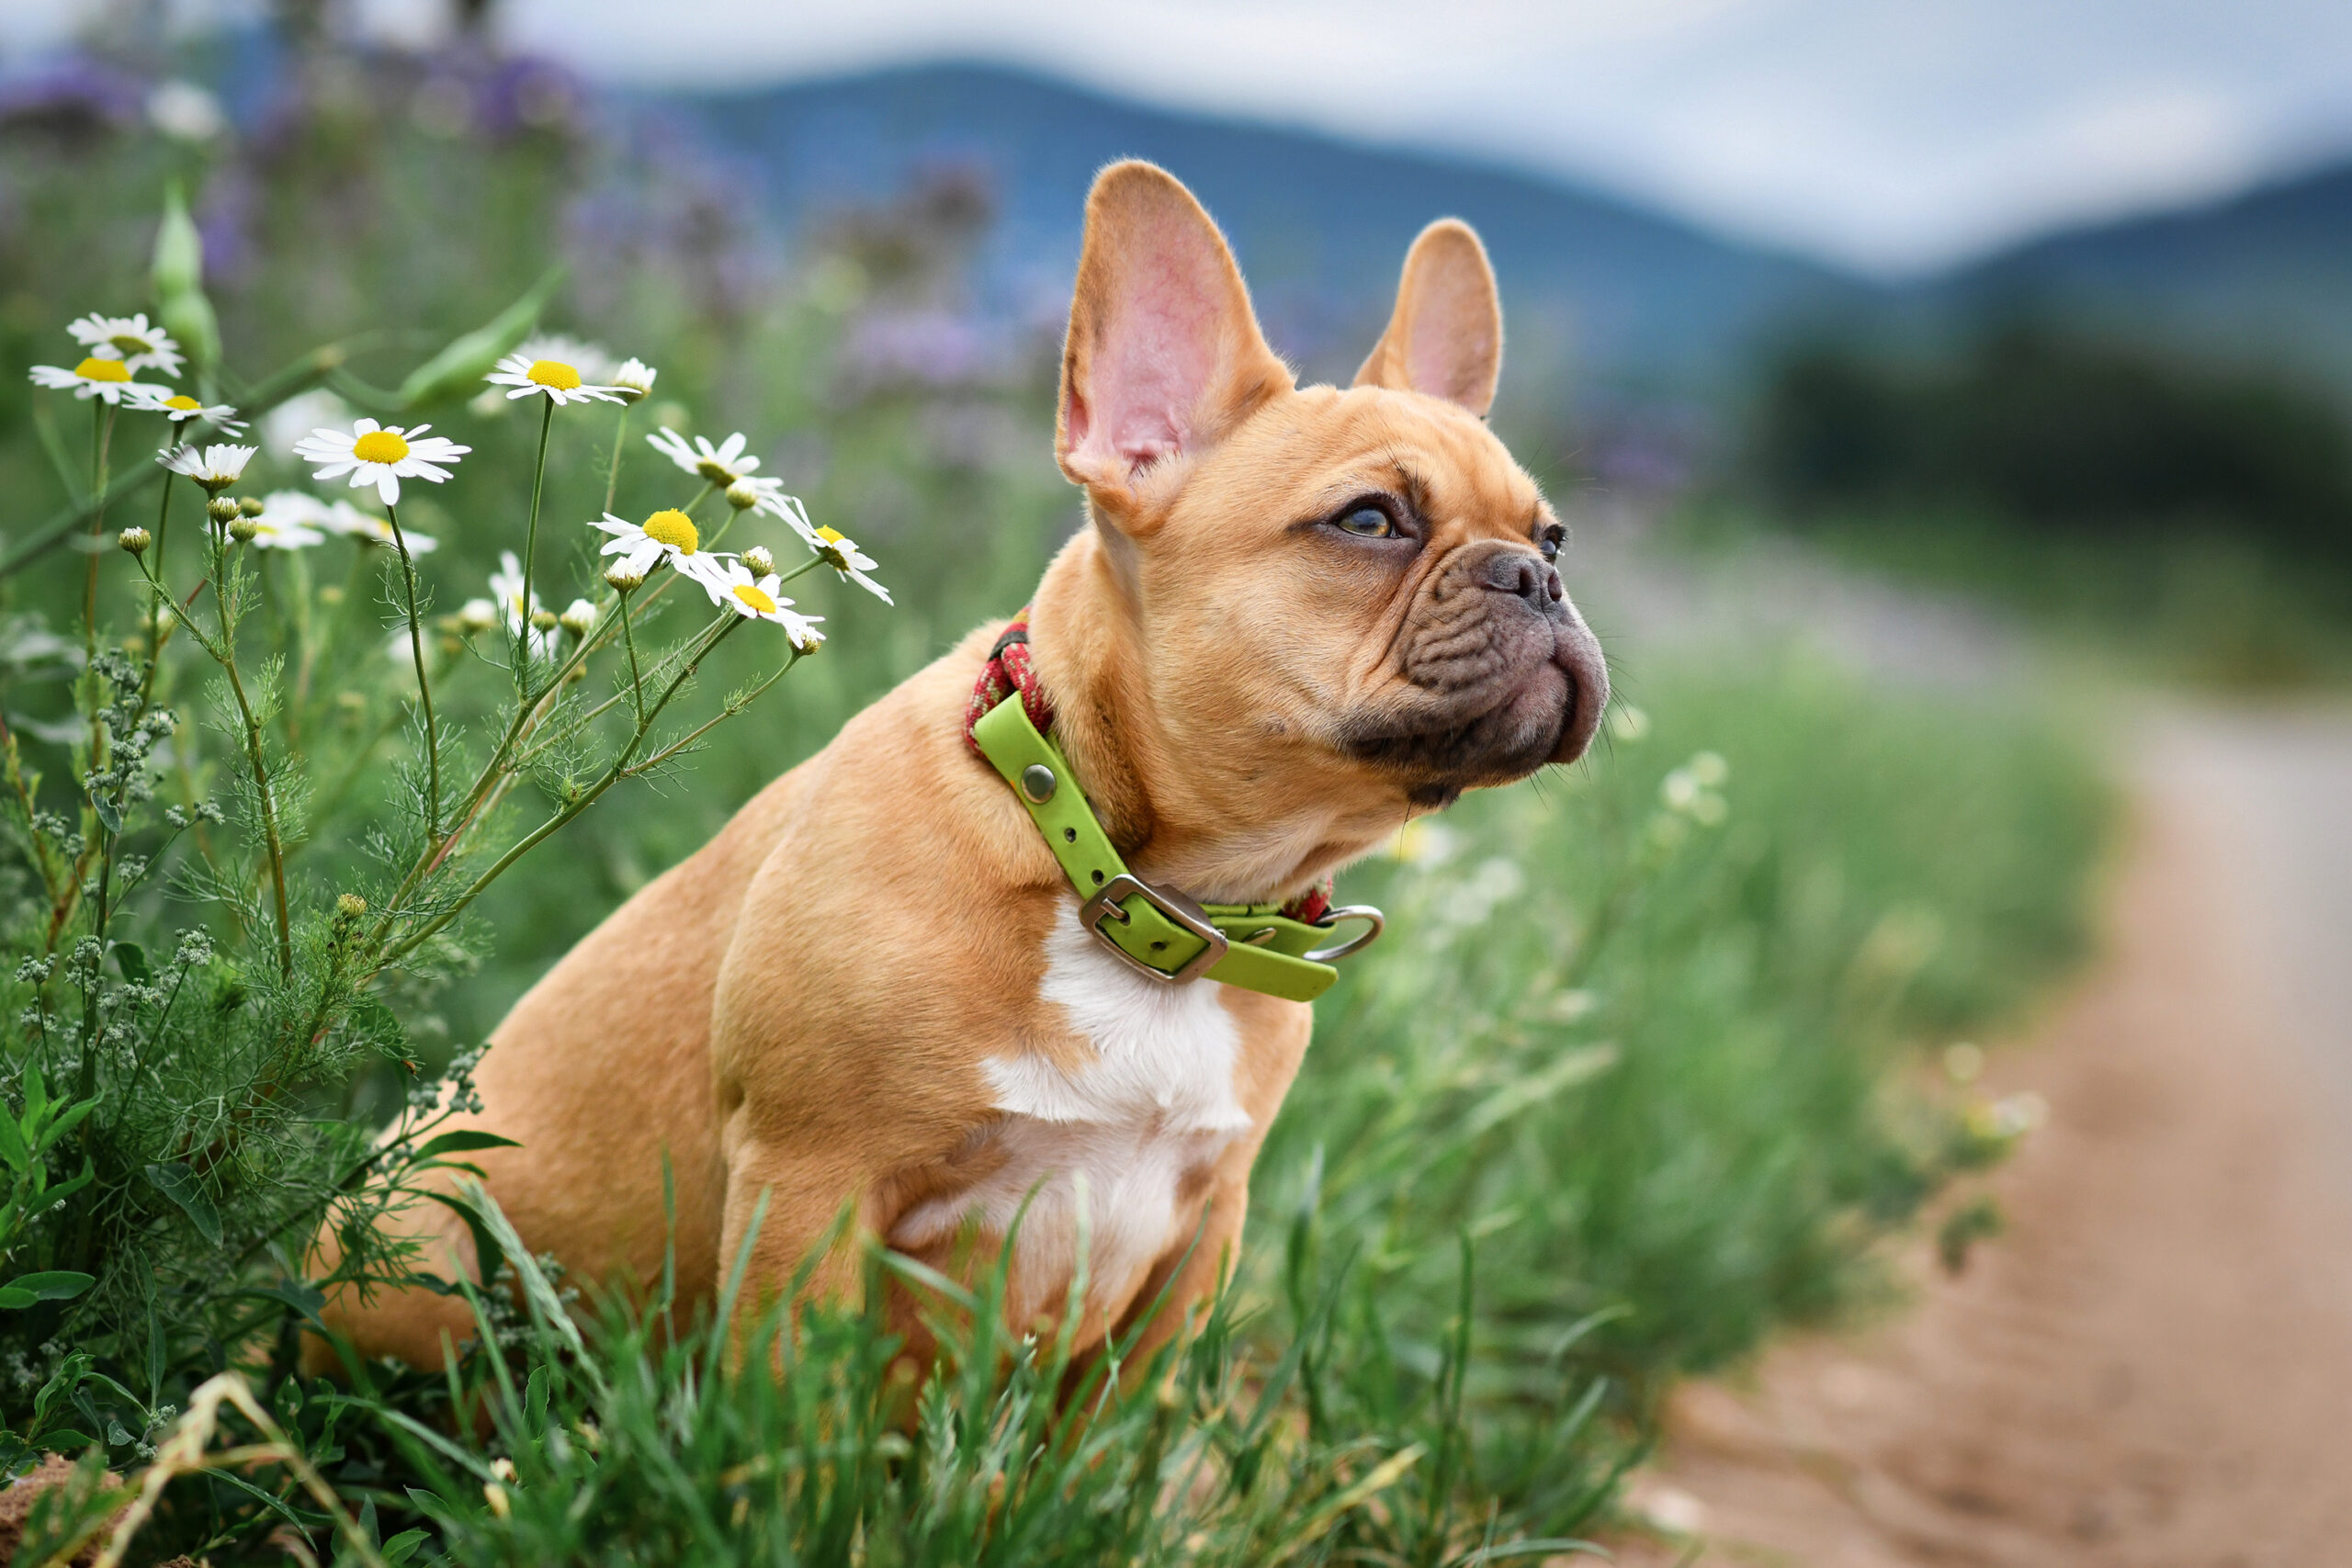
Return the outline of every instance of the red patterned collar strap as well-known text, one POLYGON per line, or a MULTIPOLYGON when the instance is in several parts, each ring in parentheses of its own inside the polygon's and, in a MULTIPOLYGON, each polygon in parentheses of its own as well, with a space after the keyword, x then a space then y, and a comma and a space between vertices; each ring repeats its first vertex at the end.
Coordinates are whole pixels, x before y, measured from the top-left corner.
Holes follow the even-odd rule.
MULTIPOLYGON (((984 746, 977 731, 981 720, 1016 694, 1031 731, 1042 745, 1053 728, 1054 713, 1034 667, 1028 638, 1030 607, 1023 607, 993 643, 967 702, 963 725, 965 740, 975 755, 1001 767, 1001 760, 984 746)), ((1330 882, 1327 881, 1281 908, 1278 914, 1299 926, 1327 931, 1341 919, 1366 922, 1370 931, 1360 940, 1313 953, 1323 964, 1363 946, 1379 929, 1379 912, 1366 908, 1333 913, 1330 882)), ((1008 775, 1017 794, 1023 794, 1020 780, 1008 775)), ((1040 802, 1023 795, 1034 815, 1040 802)), ((1265 906, 1235 906, 1236 910, 1264 909, 1265 906)), ((1066 762, 1055 771, 1067 773, 1066 762)), ((1226 919, 1220 905, 1218 919, 1226 919)))
POLYGON ((967 701, 963 728, 966 742, 976 756, 985 756, 973 733, 978 721, 996 705, 1017 693, 1032 723, 1041 734, 1051 733, 1055 715, 1035 671, 1028 638, 1029 606, 1023 607, 995 641, 967 701))

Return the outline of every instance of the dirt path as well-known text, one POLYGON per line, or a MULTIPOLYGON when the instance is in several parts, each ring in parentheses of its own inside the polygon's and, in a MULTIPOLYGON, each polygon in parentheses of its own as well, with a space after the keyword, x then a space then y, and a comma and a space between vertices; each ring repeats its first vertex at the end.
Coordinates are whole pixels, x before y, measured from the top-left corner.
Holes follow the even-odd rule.
MULTIPOLYGON (((2046 1096, 2051 1119, 1995 1181, 2011 1226, 1955 1280, 1925 1269, 1918 1309, 1860 1338, 1783 1346, 1744 1384, 1694 1386, 1679 1401, 1664 1461, 1636 1494, 1649 1512, 1700 1528, 1705 1562, 1851 1568, 1954 1564, 2165 1568, 2314 1568, 2352 1562, 2352 1142, 2342 1131, 2352 1119, 2352 716, 2174 716, 2153 725, 2139 756, 2134 852, 2115 890, 2106 963, 2033 1047, 1996 1054, 1991 1081, 2046 1096)), ((1676 1562, 1679 1545, 1634 1542, 1626 1561, 1676 1562)))

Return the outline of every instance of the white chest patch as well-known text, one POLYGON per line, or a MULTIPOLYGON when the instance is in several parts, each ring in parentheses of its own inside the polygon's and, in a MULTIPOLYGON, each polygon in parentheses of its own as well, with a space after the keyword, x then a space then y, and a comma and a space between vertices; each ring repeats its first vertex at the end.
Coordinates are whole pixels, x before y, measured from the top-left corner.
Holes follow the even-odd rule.
POLYGON ((1167 985, 1135 972, 1079 925, 1075 902, 1066 902, 1046 941, 1047 965, 1039 996, 1063 1009, 1072 1030, 1092 1045, 1096 1059, 1072 1073, 1036 1053, 991 1059, 985 1065, 1005 1122, 997 1138, 1004 1164, 971 1188, 916 1207, 891 1228, 894 1244, 918 1247, 946 1238, 969 1215, 992 1235, 1001 1235, 1028 1199, 1015 1247, 1013 1322, 1061 1303, 1076 1266, 1081 1201, 1086 1220, 1089 1305, 1111 1312, 1123 1307, 1163 1252, 1188 1240, 1201 1216, 1178 1211, 1177 1194, 1187 1172, 1215 1161, 1233 1138, 1252 1125, 1232 1088, 1240 1036, 1216 982, 1167 985))

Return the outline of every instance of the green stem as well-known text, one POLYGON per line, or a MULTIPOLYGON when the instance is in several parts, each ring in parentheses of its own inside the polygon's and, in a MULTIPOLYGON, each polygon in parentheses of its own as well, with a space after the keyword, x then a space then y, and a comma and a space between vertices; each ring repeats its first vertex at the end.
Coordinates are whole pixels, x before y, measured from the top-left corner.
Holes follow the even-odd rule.
POLYGON ((419 856, 395 890, 369 940, 371 944, 383 942, 398 919, 404 898, 447 859, 457 843, 503 791, 515 747, 554 707, 565 679, 575 663, 585 659, 594 645, 584 638, 558 670, 537 703, 518 703, 514 715, 495 750, 481 769, 451 818, 448 831, 419 856))
POLYGON ((155 589, 151 594, 149 627, 149 661, 142 683, 141 705, 143 712, 150 703, 157 672, 161 666, 164 632, 160 610, 168 595, 165 572, 164 549, 173 489, 168 480, 162 486, 157 519, 151 548, 153 554, 153 581, 155 589))
POLYGON ((543 398, 543 420, 537 446, 530 511, 523 561, 522 612, 523 626, 516 639, 515 667, 517 671, 518 690, 526 705, 530 701, 530 617, 533 608, 532 586, 536 548, 536 536, 540 515, 546 458, 555 401, 550 398, 543 398))
POLYGON ((91 529, 85 592, 85 651, 94 655, 96 646, 97 593, 100 547, 105 512, 108 449, 112 426, 112 405, 92 400, 92 489, 96 503, 91 510, 91 529))
MULTIPOLYGON (((487 887, 533 848, 582 813, 616 784, 638 770, 631 766, 651 724, 711 651, 748 618, 729 614, 694 653, 636 726, 630 738, 600 777, 513 846, 469 886, 465 892, 424 926, 402 940, 379 960, 379 970, 406 955, 458 918, 487 887)), ((647 761, 648 767, 676 754, 684 740, 647 761)))
POLYGON ((636 723, 641 728, 645 721, 641 676, 630 623, 627 590, 618 591, 618 615, 629 670, 633 707, 636 723))
POLYGON ((418 616, 414 566, 394 506, 386 506, 402 571, 411 645, 426 734, 428 772, 427 840, 438 835, 441 806, 440 761, 436 722, 422 647, 422 631, 418 616))
POLYGON ((615 441, 608 471, 607 488, 603 509, 605 513, 610 513, 615 503, 622 452, 625 443, 631 404, 624 401, 617 419, 615 441))
POLYGON ((282 844, 274 797, 266 762, 262 729, 244 690, 234 655, 234 619, 222 586, 227 565, 225 533, 214 544, 212 571, 216 603, 221 624, 220 648, 210 650, 226 673, 243 722, 246 750, 258 797, 264 831, 266 853, 272 877, 281 976, 291 977, 290 929, 282 844))

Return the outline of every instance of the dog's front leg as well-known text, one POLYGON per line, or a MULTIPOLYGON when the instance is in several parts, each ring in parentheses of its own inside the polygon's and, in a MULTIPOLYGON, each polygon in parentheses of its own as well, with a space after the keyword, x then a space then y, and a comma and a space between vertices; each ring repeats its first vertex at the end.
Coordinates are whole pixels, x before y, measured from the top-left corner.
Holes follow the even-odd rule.
POLYGON ((738 1331, 751 1328, 766 1316, 806 1265, 808 1274, 797 1293, 798 1302, 853 1303, 859 1287, 861 1238, 876 1231, 871 1208, 875 1174, 854 1148, 812 1146, 752 1136, 729 1148, 718 1276, 724 1281, 741 1270, 736 1309, 738 1331), (817 1257, 811 1256, 834 1229, 845 1205, 851 1210, 851 1224, 817 1257))

